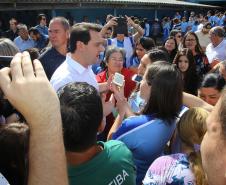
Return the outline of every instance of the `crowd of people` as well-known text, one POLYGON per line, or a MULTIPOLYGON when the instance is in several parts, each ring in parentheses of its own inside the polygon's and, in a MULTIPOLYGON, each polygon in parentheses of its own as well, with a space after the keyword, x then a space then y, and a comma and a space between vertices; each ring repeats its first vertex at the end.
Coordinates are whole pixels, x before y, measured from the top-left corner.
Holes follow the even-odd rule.
POLYGON ((36 26, 28 28, 25 24, 17 22, 16 18, 9 19, 10 29, 1 34, 0 45, 0 144, 2 150, 0 160, 0 184, 5 185, 42 185, 46 184, 63 185, 87 185, 91 184, 104 185, 137 185, 172 184, 222 185, 226 184, 226 92, 225 88, 226 72, 226 12, 214 11, 208 11, 206 15, 193 12, 187 17, 176 12, 174 18, 164 17, 161 22, 157 19, 150 23, 146 18, 142 19, 134 17, 107 15, 105 23, 101 24, 86 22, 75 23, 72 27, 65 17, 53 17, 47 25, 47 19, 45 14, 39 14, 37 18, 38 22, 36 26))

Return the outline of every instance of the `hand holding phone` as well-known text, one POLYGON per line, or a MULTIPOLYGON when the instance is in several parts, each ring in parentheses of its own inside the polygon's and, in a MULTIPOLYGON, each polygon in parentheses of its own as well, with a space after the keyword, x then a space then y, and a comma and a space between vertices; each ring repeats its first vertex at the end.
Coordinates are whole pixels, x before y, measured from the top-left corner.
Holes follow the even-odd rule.
POLYGON ((124 85, 124 76, 123 75, 119 73, 115 73, 114 78, 113 76, 113 81, 112 82, 117 85, 121 87, 124 85))
POLYGON ((132 80, 137 83, 140 83, 142 80, 142 76, 141 76, 137 74, 135 74, 134 76, 133 74, 132 80))

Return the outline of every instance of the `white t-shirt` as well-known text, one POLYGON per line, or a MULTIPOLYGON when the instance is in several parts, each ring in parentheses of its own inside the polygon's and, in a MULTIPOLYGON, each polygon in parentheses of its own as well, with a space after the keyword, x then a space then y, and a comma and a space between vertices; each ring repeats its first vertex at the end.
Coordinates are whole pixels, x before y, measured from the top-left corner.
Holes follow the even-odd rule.
POLYGON ((207 34, 202 34, 204 33, 200 30, 198 31, 195 32, 195 33, 197 36, 199 40, 199 42, 201 46, 201 47, 205 47, 205 49, 210 42, 211 44, 211 41, 207 32, 207 34))

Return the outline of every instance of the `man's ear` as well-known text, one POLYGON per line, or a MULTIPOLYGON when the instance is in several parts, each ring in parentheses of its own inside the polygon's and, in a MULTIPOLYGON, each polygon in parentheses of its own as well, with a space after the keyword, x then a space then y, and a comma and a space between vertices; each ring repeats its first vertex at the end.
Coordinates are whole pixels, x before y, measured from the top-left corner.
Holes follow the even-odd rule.
POLYGON ((85 44, 83 42, 79 41, 77 41, 76 44, 76 50, 80 51, 83 50, 84 50, 85 46, 85 44))

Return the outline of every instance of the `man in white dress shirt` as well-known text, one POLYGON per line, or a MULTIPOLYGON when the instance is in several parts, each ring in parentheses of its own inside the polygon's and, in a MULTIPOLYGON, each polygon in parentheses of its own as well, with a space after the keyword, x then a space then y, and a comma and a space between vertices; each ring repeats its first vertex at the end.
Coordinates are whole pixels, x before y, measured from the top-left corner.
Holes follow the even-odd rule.
POLYGON ((70 43, 69 41, 70 52, 67 56, 65 61, 60 65, 54 73, 50 81, 52 85, 56 91, 61 87, 71 82, 86 82, 94 87, 101 92, 109 89, 109 83, 106 82, 102 84, 98 84, 95 78, 95 76, 91 68, 91 65, 96 63, 98 59, 100 52, 104 51, 103 42, 104 44, 104 38, 100 35, 101 26, 97 24, 89 23, 78 23, 73 26, 70 35, 70 43))
POLYGON ((216 26, 211 29, 209 33, 211 42, 207 47, 206 50, 206 54, 208 58, 209 62, 211 66, 212 67, 221 61, 226 60, 226 40, 224 39, 225 33, 224 29, 222 27, 218 26, 216 26))

